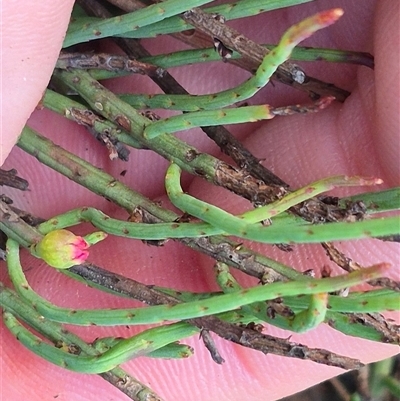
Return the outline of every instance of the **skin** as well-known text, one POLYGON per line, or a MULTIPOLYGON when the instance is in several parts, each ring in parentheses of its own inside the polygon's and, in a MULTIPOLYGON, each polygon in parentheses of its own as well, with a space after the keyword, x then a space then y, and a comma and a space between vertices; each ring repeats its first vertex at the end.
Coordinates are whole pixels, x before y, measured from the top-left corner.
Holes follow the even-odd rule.
MULTIPOLYGON (((395 0, 373 1, 336 1, 335 6, 342 6, 346 13, 337 24, 318 33, 304 44, 367 51, 375 55, 375 70, 345 65, 306 65, 307 73, 353 91, 344 104, 337 103, 319 114, 276 119, 258 124, 236 126, 232 130, 266 165, 295 188, 327 175, 358 174, 383 178, 386 187, 399 186, 400 168, 398 163, 399 101, 399 64, 396 50, 399 45, 399 3, 395 0)), ((263 355, 216 339, 217 345, 226 362, 221 366, 215 365, 196 337, 186 342, 195 347, 195 357, 184 361, 154 361, 141 358, 123 366, 166 399, 242 400, 272 400, 286 396, 339 374, 341 370, 297 360, 263 355)), ((7 2, 3 5, 3 79, 2 128, 2 162, 9 153, 27 119, 38 102, 51 74, 68 21, 72 1, 42 1, 29 3, 21 1, 7 2)), ((176 288, 201 291, 216 289, 210 260, 172 242, 159 249, 121 239, 109 238, 103 244, 93 248, 89 260, 102 266, 148 283, 172 286, 176 288)), ((0 355, 2 376, 1 394, 4 399, 57 400, 71 400, 124 399, 117 391, 97 376, 81 376, 55 367, 26 351, 2 326, 1 336, 4 346, 0 355)), ((167 163, 156 155, 133 151, 128 165, 120 161, 110 162, 105 152, 92 138, 82 135, 84 130, 44 110, 33 112, 28 124, 57 143, 107 171, 150 197, 164 200, 163 177, 167 163), (129 171, 124 178, 118 175, 124 168, 129 171)), ((6 188, 5 193, 13 198, 16 206, 46 217, 80 206, 91 205, 123 219, 127 216, 108 203, 38 164, 33 158, 14 148, 4 165, 5 169, 16 168, 21 176, 29 180, 31 192, 22 193, 6 188)), ((40 294, 60 306, 79 307, 131 307, 132 302, 101 294, 72 281, 24 253, 22 260, 30 283, 40 294)), ((310 333, 292 336, 291 340, 361 359, 365 363, 386 358, 399 352, 397 347, 345 337, 323 325, 310 333)), ((290 24, 315 12, 333 6, 328 0, 258 16, 258 23, 232 22, 232 26, 261 41, 274 42, 290 24)), ((223 72, 227 67, 221 63, 213 69, 195 67, 176 71, 176 78, 192 93, 206 93, 224 89, 241 83, 247 74, 232 68, 229 74, 223 72)), ((383 261, 393 263, 391 278, 399 277, 398 244, 389 244, 371 240, 337 245, 340 249, 365 266, 383 261)), ((320 267, 330 264, 319 245, 299 246, 291 253, 284 253, 270 246, 255 244, 254 249, 304 270, 314 268, 319 276, 320 267)), ((249 205, 235 196, 191 177, 183 179, 184 190, 235 213, 243 212, 249 205)), ((261 92, 254 100, 255 105, 265 102, 276 105, 307 101, 306 96, 277 84, 261 92)), ((76 332, 88 340, 107 335, 133 335, 136 328, 77 328, 76 332)), ((198 134, 181 134, 202 150, 218 155, 216 147, 198 134)), ((129 85, 144 92, 148 81, 135 77, 132 84, 115 81, 109 84, 111 89, 127 91, 129 85)), ((176 48, 175 42, 167 40, 160 45, 148 43, 150 51, 176 48)), ((267 327, 267 334, 288 337, 289 332, 267 327)), ((237 275, 243 286, 255 282, 237 275)), ((86 233, 85 229, 76 229, 77 234, 86 233)), ((7 282, 3 267, 1 279, 7 282)), ((333 273, 339 270, 331 265, 333 273)))

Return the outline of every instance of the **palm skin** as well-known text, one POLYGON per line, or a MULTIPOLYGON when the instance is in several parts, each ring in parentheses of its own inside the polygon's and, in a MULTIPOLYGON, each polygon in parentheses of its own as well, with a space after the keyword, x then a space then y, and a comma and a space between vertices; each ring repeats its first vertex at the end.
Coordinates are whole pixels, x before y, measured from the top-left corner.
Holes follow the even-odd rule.
MULTIPOLYGON (((312 75, 352 91, 352 95, 342 104, 337 103, 319 114, 275 119, 256 126, 245 124, 232 130, 256 156, 265 159, 264 163, 294 188, 325 176, 341 174, 375 176, 382 178, 388 188, 399 184, 399 65, 397 51, 399 42, 398 21, 400 4, 396 1, 342 1, 334 6, 343 6, 345 14, 337 24, 318 33, 304 44, 367 51, 375 55, 375 71, 363 67, 322 65, 304 67, 312 75)), ((196 337, 187 342, 195 347, 195 356, 185 361, 154 361, 142 358, 123 366, 168 400, 200 399, 207 400, 275 400, 341 373, 339 369, 259 353, 217 340, 217 346, 227 362, 221 366, 214 364, 196 337)), ((26 15, 21 32, 7 31, 22 36, 20 40, 13 35, 12 49, 6 45, 8 36, 4 35, 4 48, 24 58, 25 64, 15 60, 8 70, 5 57, 3 92, 7 103, 2 110, 2 151, 5 158, 30 113, 38 102, 50 76, 69 17, 68 2, 60 1, 60 8, 53 2, 47 7, 44 1, 37 5, 47 11, 37 14, 46 21, 58 21, 51 25, 29 18, 26 2, 22 2, 26 15)), ((164 248, 155 248, 121 239, 110 238, 91 253, 90 260, 106 268, 150 284, 169 285, 176 288, 200 291, 216 289, 211 268, 213 261, 171 241, 164 248)), ((40 400, 54 398, 69 400, 122 399, 121 394, 97 376, 81 376, 53 366, 28 352, 2 328, 3 347, 1 357, 3 382, 1 392, 4 399, 15 400, 23 399, 40 400)), ((43 110, 34 112, 28 124, 57 143, 117 177, 126 168, 128 172, 122 180, 148 197, 164 199, 163 176, 167 163, 159 157, 145 152, 133 152, 128 166, 122 162, 110 162, 103 149, 73 124, 43 110)), ((18 148, 14 148, 4 165, 6 169, 15 167, 21 176, 29 180, 31 192, 22 194, 10 191, 16 205, 46 218, 77 206, 91 205, 125 219, 124 213, 117 211, 107 202, 55 173, 50 172, 18 148)), ((42 295, 59 305, 75 307, 120 307, 132 305, 127 301, 104 295, 74 282, 25 254, 23 262, 32 286, 42 295)), ((292 340, 357 358, 366 363, 385 358, 398 352, 397 347, 349 338, 322 325, 310 333, 292 336, 292 340)), ((317 11, 333 7, 328 0, 258 16, 258 24, 245 22, 231 23, 249 36, 263 42, 275 42, 289 25, 317 11)), ((233 68, 230 75, 223 72, 226 66, 222 65, 212 74, 205 67, 194 67, 173 74, 192 93, 216 92, 239 83, 247 76, 233 68)), ((399 276, 398 245, 373 240, 338 244, 340 249, 365 266, 384 260, 393 263, 392 279, 399 276)), ((255 244, 254 249, 303 270, 314 268, 317 272, 328 260, 319 246, 298 246, 294 252, 286 254, 273 247, 255 244)), ((196 178, 191 181, 186 177, 185 189, 192 194, 234 212, 242 212, 249 204, 196 178)), ((305 95, 277 85, 258 94, 254 102, 281 105, 307 100, 305 95)), ((136 329, 79 328, 75 331, 89 341, 100 335, 132 335, 136 329)), ((202 150, 217 154, 217 148, 197 132, 184 136, 202 150)), ((17 9, 5 3, 3 24, 14 21, 7 17, 17 9)), ((268 326, 267 334, 287 337, 289 333, 268 326)), ((140 81, 134 86, 144 91, 147 84, 140 81)), ((255 282, 240 276, 243 285, 255 282)), ((129 84, 114 82, 113 89, 129 84)), ((161 45, 149 43, 151 49, 161 45)))

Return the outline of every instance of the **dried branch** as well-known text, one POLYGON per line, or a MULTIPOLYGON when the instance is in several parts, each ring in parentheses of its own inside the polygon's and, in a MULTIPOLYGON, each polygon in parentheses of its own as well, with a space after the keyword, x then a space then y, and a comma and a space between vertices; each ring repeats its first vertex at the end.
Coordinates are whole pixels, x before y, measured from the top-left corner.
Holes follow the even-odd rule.
POLYGON ((17 175, 19 173, 14 169, 8 170, 8 171, 1 169, 0 170, 0 186, 6 186, 19 189, 20 190, 25 191, 27 190, 29 185, 28 181, 22 178, 17 175))
MULTIPOLYGON (((357 270, 363 269, 364 267, 350 258, 340 251, 331 243, 322 243, 321 245, 325 250, 329 258, 336 264, 347 272, 351 272, 357 270)), ((391 289, 395 291, 400 291, 400 282, 398 282, 389 278, 382 278, 378 279, 372 280, 367 283, 373 286, 377 286, 386 288, 391 289)))

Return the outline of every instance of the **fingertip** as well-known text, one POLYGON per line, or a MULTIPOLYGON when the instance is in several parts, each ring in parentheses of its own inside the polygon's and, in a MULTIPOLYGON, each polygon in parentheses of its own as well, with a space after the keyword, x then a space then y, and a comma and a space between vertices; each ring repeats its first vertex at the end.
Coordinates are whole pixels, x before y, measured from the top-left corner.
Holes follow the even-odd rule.
POLYGON ((400 32, 398 28, 398 18, 400 11, 400 2, 390 0, 377 2, 375 32, 374 41, 375 75, 375 81, 376 95, 375 102, 376 124, 374 132, 376 143, 376 151, 387 179, 385 180, 388 184, 395 185, 399 185, 400 169, 400 165, 398 161, 399 143, 399 131, 400 123, 399 114, 400 106, 399 99, 400 83, 399 79, 400 73, 400 67, 398 51, 400 40, 400 32))
POLYGON ((25 123, 40 100, 48 83, 62 44, 69 21, 74 0, 48 0, 29 2, 19 0, 2 4, 2 53, 1 86, 2 96, 1 115, 2 127, 0 153, 0 165, 2 165, 21 132, 25 123))

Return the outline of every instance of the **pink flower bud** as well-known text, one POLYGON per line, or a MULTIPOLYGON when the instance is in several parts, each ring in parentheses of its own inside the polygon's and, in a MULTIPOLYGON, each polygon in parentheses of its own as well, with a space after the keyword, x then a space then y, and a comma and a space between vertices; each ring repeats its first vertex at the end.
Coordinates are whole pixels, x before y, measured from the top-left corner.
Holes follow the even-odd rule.
POLYGON ((36 256, 42 259, 51 266, 60 269, 66 269, 76 265, 82 264, 86 260, 90 253, 86 250, 89 246, 89 244, 85 239, 80 236, 78 236, 67 230, 61 229, 47 233, 39 243, 31 246, 31 252, 36 256))

